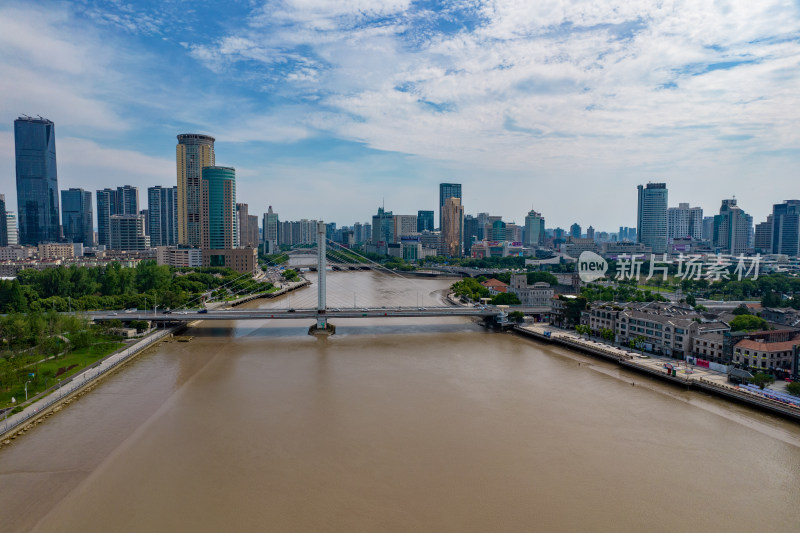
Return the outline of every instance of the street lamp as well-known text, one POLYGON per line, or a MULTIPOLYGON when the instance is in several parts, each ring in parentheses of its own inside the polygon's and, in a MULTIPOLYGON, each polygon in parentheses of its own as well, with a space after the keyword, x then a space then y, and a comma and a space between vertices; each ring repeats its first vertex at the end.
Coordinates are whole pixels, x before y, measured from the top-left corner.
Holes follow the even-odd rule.
POLYGON ((28 400, 28 396, 27 385, 32 381, 26 381, 25 385, 25 389, 26 401, 28 400))

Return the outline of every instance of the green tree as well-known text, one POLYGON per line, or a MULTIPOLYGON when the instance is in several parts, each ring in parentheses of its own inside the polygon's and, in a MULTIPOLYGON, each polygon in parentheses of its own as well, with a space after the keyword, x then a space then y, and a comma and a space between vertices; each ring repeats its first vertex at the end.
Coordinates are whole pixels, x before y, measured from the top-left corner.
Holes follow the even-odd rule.
POLYGON ((685 300, 687 304, 693 307, 696 305, 696 300, 694 296, 690 294, 686 296, 685 300))
POLYGON ((521 304, 521 302, 516 294, 508 292, 510 293, 499 293, 492 298, 491 303, 494 305, 517 305, 521 304))
POLYGON ((762 390, 769 384, 773 383, 774 379, 771 375, 761 372, 757 372, 752 379, 753 384, 757 385, 762 390))
POLYGON ((787 384, 786 387, 787 392, 792 395, 800 397, 800 382, 795 381, 787 384))
POLYGON ((747 314, 749 315, 740 315, 730 321, 731 331, 756 331, 768 329, 768 323, 762 318, 747 314))
POLYGON ((749 315, 751 314, 745 305, 740 305, 732 311, 732 314, 739 316, 740 315, 749 315))

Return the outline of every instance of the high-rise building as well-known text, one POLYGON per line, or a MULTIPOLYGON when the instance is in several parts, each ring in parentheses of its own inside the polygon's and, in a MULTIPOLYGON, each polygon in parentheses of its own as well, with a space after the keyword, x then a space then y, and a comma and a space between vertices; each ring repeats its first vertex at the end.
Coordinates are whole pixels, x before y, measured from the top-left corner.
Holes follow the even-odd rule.
POLYGON ((7 231, 8 241, 8 245, 19 245, 18 236, 18 231, 16 214, 14 212, 6 211, 6 216, 5 214, 7 231))
POLYGON ((178 243, 185 246, 200 247, 202 239, 201 231, 202 205, 202 172, 204 167, 210 167, 215 165, 214 145, 215 139, 210 136, 198 134, 179 134, 176 150, 177 174, 177 197, 178 243))
POLYGON ((773 221, 773 215, 768 215, 767 221, 757 224, 755 228, 754 237, 754 248, 756 253, 768 254, 772 253, 773 221))
POLYGON ((138 187, 127 185, 116 188, 116 212, 113 214, 123 214, 127 215, 131 214, 135 215, 140 214, 138 190, 138 187))
POLYGON ((372 244, 378 246, 382 244, 384 246, 394 242, 394 218, 391 211, 386 212, 383 207, 379 207, 377 215, 372 217, 372 244))
POLYGON ((469 256, 471 251, 472 243, 478 241, 479 227, 478 219, 471 215, 465 215, 463 225, 463 244, 462 248, 464 256, 469 256))
POLYGON ((162 246, 172 246, 177 244, 177 187, 169 187, 155 186, 147 188, 148 200, 148 233, 153 247, 162 246))
POLYGON ((116 201, 117 197, 116 191, 108 188, 105 189, 96 191, 97 218, 98 238, 98 245, 109 247, 111 246, 110 229, 110 216, 118 214, 116 201))
POLYGON ((237 203, 236 207, 239 229, 239 246, 247 248, 257 248, 259 243, 258 230, 258 216, 249 215, 249 208, 248 204, 242 203, 237 203))
POLYGON ((0 194, 0 246, 9 246, 8 237, 8 231, 6 211, 5 196, 4 194, 0 194))
POLYGON ((434 212, 426 210, 419 210, 417 217, 417 232, 420 233, 424 231, 434 231, 434 212))
POLYGON ((779 254, 786 254, 790 256, 800 256, 800 200, 787 200, 782 203, 773 205, 772 224, 772 253, 779 254))
POLYGON ((232 249, 238 247, 238 223, 236 213, 235 169, 230 167, 214 166, 210 166, 202 168, 202 183, 201 240, 200 247, 204 249, 232 249))
POLYGON ((702 234, 701 236, 703 241, 707 241, 709 242, 713 241, 714 229, 714 216, 704 216, 702 220, 702 234))
POLYGON ((581 226, 579 224, 575 223, 570 227, 570 236, 574 239, 576 239, 581 238, 582 230, 581 226))
POLYGON ((590 225, 587 229, 587 238, 590 239, 594 240, 595 234, 595 229, 590 225))
POLYGON ((658 254, 667 253, 667 213, 668 191, 665 183, 648 183, 646 187, 638 185, 637 241, 651 248, 653 253, 658 254))
POLYGON ((275 253, 278 251, 278 247, 281 243, 279 235, 279 218, 278 214, 273 212, 272 206, 268 206, 268 212, 263 214, 263 240, 265 244, 265 253, 275 253))
POLYGON ((464 207, 462 206, 460 197, 450 196, 445 201, 442 212, 442 239, 446 257, 462 257, 463 251, 464 207))
POLYGON ((143 215, 135 214, 116 214, 110 216, 109 224, 110 226, 110 242, 109 247, 114 250, 135 251, 146 250, 150 248, 150 239, 145 233, 145 220, 143 215))
POLYGON ((489 222, 489 213, 484 212, 482 213, 478 213, 477 217, 478 225, 478 234, 477 236, 479 241, 487 240, 488 236, 486 230, 487 225, 489 222))
POLYGON ((439 187, 440 196, 439 223, 439 227, 443 232, 443 211, 446 199, 451 197, 455 198, 462 199, 462 188, 461 184, 455 183, 441 183, 439 187))
POLYGON ((69 242, 80 243, 88 247, 94 246, 94 240, 93 221, 94 221, 91 192, 78 188, 72 188, 61 191, 62 222, 64 238, 69 242))
POLYGON ((714 216, 714 232, 713 245, 723 253, 736 255, 748 252, 750 247, 750 239, 752 228, 752 217, 744 212, 737 204, 736 199, 727 199, 722 201, 719 215, 714 216))
POLYGON ((394 239, 393 242, 397 243, 401 242, 402 237, 417 233, 418 221, 417 215, 394 215, 394 226, 393 235, 394 239))
POLYGON ((668 231, 668 240, 690 238, 696 241, 702 240, 703 211, 701 207, 690 207, 689 203, 680 203, 677 208, 673 207, 667 209, 668 231))
POLYGON ((19 243, 23 245, 37 245, 43 242, 55 242, 60 240, 59 215, 59 195, 57 177, 54 123, 46 119, 23 116, 14 121, 16 169, 16 182, 17 190, 19 243))
POLYGON ((545 221, 541 214, 532 210, 525 216, 525 238, 524 242, 525 246, 531 247, 539 245, 543 242, 545 221))

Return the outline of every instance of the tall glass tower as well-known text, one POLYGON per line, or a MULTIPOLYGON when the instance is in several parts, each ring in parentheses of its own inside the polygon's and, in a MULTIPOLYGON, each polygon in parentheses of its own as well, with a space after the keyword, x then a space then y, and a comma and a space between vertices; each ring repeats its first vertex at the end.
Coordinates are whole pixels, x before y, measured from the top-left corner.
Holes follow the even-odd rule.
POLYGON ((78 188, 69 188, 71 189, 61 191, 61 199, 62 219, 64 236, 67 241, 78 243, 82 243, 86 246, 94 246, 93 229, 93 213, 91 192, 78 188))
POLYGON ((637 236, 637 242, 642 243, 652 248, 652 252, 656 254, 662 254, 667 252, 667 213, 668 191, 665 183, 648 183, 646 187, 641 185, 638 186, 637 236))
POLYGON ((148 203, 149 233, 152 247, 174 245, 177 243, 177 187, 168 187, 157 186, 148 188, 148 203))
POLYGON ((197 247, 201 246, 202 188, 202 171, 204 167, 215 166, 214 145, 215 138, 200 134, 179 134, 176 150, 177 176, 177 198, 178 244, 186 246, 197 247))
POLYGON ((443 210, 447 198, 455 198, 462 199, 462 188, 460 183, 440 183, 440 208, 439 212, 440 216, 439 221, 440 222, 439 226, 442 231, 444 230, 443 223, 443 210))
POLYGON ((236 208, 235 169, 230 167, 210 166, 202 169, 202 185, 201 248, 206 249, 232 249, 238 247, 238 228, 236 208))
POLYGON ((18 215, 19 245, 36 245, 42 242, 56 242, 60 239, 59 220, 59 195, 57 179, 54 123, 47 119, 23 116, 14 121, 18 215))

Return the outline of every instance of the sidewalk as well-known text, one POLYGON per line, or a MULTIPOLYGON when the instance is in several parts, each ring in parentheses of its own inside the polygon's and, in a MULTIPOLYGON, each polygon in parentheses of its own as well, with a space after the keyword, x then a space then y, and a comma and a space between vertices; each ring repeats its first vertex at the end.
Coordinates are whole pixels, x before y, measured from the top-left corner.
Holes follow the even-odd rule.
POLYGON ((0 420, 0 440, 5 439, 27 421, 43 414, 50 407, 77 391, 84 388, 120 364, 124 362, 152 344, 168 336, 181 326, 174 328, 159 330, 124 348, 89 366, 80 373, 76 374, 45 391, 21 405, 27 404, 21 412, 9 416, 0 420))

